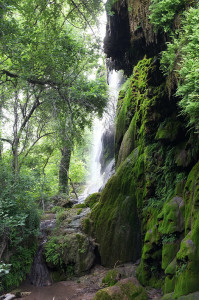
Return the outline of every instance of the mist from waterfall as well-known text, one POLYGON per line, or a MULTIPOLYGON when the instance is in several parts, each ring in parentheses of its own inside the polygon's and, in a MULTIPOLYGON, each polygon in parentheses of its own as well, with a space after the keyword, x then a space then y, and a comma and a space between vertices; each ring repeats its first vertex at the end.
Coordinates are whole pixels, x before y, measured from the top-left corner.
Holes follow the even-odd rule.
POLYGON ((83 202, 86 197, 95 192, 97 192, 105 185, 108 180, 110 176, 114 171, 114 155, 109 163, 106 167, 102 172, 101 164, 100 160, 102 151, 102 138, 104 133, 108 130, 114 130, 114 121, 119 90, 123 80, 123 74, 121 71, 117 72, 113 70, 109 72, 108 76, 109 94, 109 98, 107 106, 102 118, 100 119, 96 117, 93 123, 92 140, 91 155, 89 171, 89 176, 87 180, 86 187, 84 192, 79 198, 79 202, 83 202))

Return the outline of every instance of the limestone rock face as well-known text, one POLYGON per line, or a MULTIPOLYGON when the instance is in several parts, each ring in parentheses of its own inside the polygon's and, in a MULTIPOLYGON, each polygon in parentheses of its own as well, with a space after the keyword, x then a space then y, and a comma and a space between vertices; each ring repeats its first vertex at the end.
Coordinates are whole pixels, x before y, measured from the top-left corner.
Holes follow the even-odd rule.
POLYGON ((82 222, 86 217, 89 212, 89 208, 68 208, 61 211, 58 215, 56 222, 56 226, 53 232, 50 233, 47 238, 48 238, 47 242, 45 246, 45 256, 48 266, 52 271, 52 276, 55 281, 63 280, 73 275, 80 275, 87 271, 91 268, 94 263, 96 257, 94 253, 96 246, 92 239, 82 232, 82 222))
MULTIPOLYGON (((199 154, 198 134, 194 129, 187 126, 187 119, 182 113, 179 103, 181 99, 176 96, 177 80, 172 72, 167 78, 161 73, 163 67, 159 59, 169 40, 166 29, 160 26, 158 16, 155 31, 150 21, 150 0, 109 0, 107 6, 109 14, 105 42, 105 51, 109 60, 109 68, 123 69, 129 77, 120 91, 117 103, 115 145, 116 173, 108 182, 100 197, 98 205, 92 210, 89 225, 89 232, 93 234, 97 240, 102 261, 105 265, 109 263, 113 265, 117 259, 123 261, 135 259, 133 245, 142 245, 139 254, 141 258, 141 262, 137 270, 137 276, 142 284, 162 289, 167 294, 174 293, 171 297, 178 299, 184 295, 198 291, 199 283, 198 271, 199 267, 199 154), (127 249, 131 249, 132 256, 127 252, 123 251, 123 244, 127 249), (123 227, 128 234, 122 233, 123 227)), ((168 1, 154 1, 153 11, 151 17, 153 18, 155 11, 168 19, 171 11, 166 5, 165 13, 160 12, 160 7, 168 1)), ((171 30, 179 29, 183 17, 176 9, 169 26, 171 30)), ((182 11, 197 2, 189 1, 184 5, 184 1, 178 1, 182 11)), ((103 292, 105 299, 112 299, 110 294, 103 292)))
POLYGON ((101 258, 102 265, 107 266, 113 266, 116 264, 131 261, 136 261, 140 256, 140 222, 138 216, 136 205, 135 184, 132 180, 134 171, 133 167, 135 163, 136 155, 131 155, 118 170, 116 174, 109 180, 101 194, 99 202, 93 209, 90 217, 93 224, 92 227, 93 234, 99 246, 99 251, 101 258))
POLYGON ((132 68, 139 60, 143 58, 146 53, 149 58, 159 53, 164 48, 166 38, 164 35, 156 34, 152 26, 149 21, 149 10, 150 0, 117 0, 111 8, 112 13, 108 12, 108 20, 105 40, 104 41, 104 48, 108 58, 112 58, 110 64, 116 69, 123 69, 129 76, 132 72, 132 68))

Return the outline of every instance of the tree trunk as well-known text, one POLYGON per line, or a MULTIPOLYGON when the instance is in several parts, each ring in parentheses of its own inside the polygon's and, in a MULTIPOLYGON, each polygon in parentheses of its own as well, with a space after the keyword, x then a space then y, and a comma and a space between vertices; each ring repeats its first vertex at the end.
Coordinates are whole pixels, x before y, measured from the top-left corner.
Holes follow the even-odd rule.
POLYGON ((61 153, 62 155, 59 170, 59 191, 60 193, 64 193, 68 194, 69 192, 68 179, 68 175, 70 163, 71 153, 71 149, 66 146, 65 146, 61 149, 61 153))
POLYGON ((15 93, 14 111, 14 116, 13 133, 14 139, 12 144, 13 162, 13 170, 15 175, 19 174, 18 173, 18 149, 19 145, 18 128, 18 104, 19 106, 18 99, 19 101, 18 96, 17 90, 15 93))
POLYGON ((1 138, 2 138, 1 134, 2 128, 1 124, 2 126, 2 103, 0 103, 0 162, 2 158, 3 146, 3 144, 1 138))

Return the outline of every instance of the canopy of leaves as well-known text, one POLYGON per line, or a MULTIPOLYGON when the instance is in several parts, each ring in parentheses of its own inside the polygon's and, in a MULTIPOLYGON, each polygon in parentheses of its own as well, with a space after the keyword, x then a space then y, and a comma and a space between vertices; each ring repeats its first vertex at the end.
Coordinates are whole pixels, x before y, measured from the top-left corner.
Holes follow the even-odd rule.
POLYGON ((59 0, 55 1, 44 0, 8 1, 3 2, 1 9, 1 16, 0 63, 0 84, 1 106, 15 116, 14 124, 15 132, 10 136, 3 136, 3 140, 10 143, 14 152, 19 151, 22 163, 30 152, 37 141, 46 136, 55 132, 58 139, 57 143, 60 147, 63 143, 73 143, 73 139, 79 139, 84 127, 90 124, 94 113, 101 114, 106 104, 106 82, 105 77, 98 74, 96 79, 88 79, 93 69, 99 67, 98 61, 100 56, 101 43, 94 33, 93 25, 96 21, 96 16, 102 8, 102 2, 98 0, 88 1, 59 0))

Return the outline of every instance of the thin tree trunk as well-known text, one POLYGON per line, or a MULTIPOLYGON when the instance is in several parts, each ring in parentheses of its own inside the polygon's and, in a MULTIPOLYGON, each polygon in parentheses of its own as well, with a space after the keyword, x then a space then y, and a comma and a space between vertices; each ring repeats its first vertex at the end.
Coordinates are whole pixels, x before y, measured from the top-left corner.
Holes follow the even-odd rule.
POLYGON ((14 138, 12 146, 13 160, 13 170, 15 175, 19 174, 18 173, 18 149, 19 145, 18 128, 18 94, 16 90, 15 95, 14 112, 14 121, 13 130, 14 138))
POLYGON ((68 194, 69 192, 68 179, 68 175, 70 164, 71 153, 71 149, 66 146, 62 146, 64 147, 61 149, 61 153, 62 155, 59 170, 59 192, 62 193, 68 194))
POLYGON ((0 162, 2 159, 3 145, 3 143, 1 139, 2 138, 1 134, 2 128, 2 103, 0 103, 0 162))

